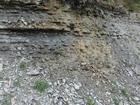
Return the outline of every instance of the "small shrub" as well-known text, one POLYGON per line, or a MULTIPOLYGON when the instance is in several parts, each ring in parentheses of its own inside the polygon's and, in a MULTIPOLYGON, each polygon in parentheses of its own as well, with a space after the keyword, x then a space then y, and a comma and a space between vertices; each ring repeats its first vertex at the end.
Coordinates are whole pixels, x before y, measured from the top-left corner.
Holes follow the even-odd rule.
POLYGON ((128 95, 128 92, 126 88, 125 88, 120 91, 127 97, 128 101, 130 101, 130 99, 128 95))
POLYGON ((46 81, 38 80, 35 82, 35 86, 33 86, 33 89, 38 90, 40 92, 46 91, 44 90, 48 87, 48 83, 46 81))
POLYGON ((140 81, 139 80, 138 85, 140 85, 140 81))

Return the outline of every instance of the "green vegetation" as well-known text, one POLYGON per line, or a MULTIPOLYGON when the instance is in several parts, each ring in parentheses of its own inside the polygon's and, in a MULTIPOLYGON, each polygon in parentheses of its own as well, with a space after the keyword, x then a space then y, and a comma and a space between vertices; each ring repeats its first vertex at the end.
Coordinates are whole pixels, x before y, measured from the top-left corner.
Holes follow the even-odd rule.
POLYGON ((130 67, 134 67, 135 69, 136 65, 137 64, 134 64, 130 63, 129 66, 130 67))
POLYGON ((3 96, 3 100, 1 101, 1 105, 11 105, 10 102, 11 96, 12 98, 11 94, 4 94, 3 96))
POLYGON ((19 86, 20 84, 20 80, 21 79, 17 78, 13 81, 13 85, 15 86, 19 86))
POLYGON ((8 100, 4 98, 2 101, 2 105, 10 105, 9 101, 8 100))
POLYGON ((96 103, 97 102, 93 101, 89 98, 88 97, 86 105, 95 105, 96 103))
POLYGON ((123 4, 125 5, 123 6, 129 9, 135 10, 139 10, 140 9, 139 5, 140 7, 140 1, 138 0, 122 0, 125 2, 123 4))
POLYGON ((140 53, 137 54, 138 59, 140 59, 140 53))
POLYGON ((114 92, 116 91, 116 88, 114 87, 113 86, 111 91, 114 92))
POLYGON ((114 6, 118 5, 122 5, 126 8, 132 10, 140 10, 140 1, 138 0, 108 0, 108 2, 112 5, 116 5, 114 6))
POLYGON ((120 105, 120 100, 116 98, 112 99, 114 100, 115 105, 120 105))
POLYGON ((123 88, 121 91, 125 96, 128 95, 128 92, 126 88, 123 88))
POLYGON ((45 81, 41 80, 37 80, 35 83, 35 86, 33 86, 33 89, 38 90, 40 92, 46 91, 44 90, 48 87, 48 83, 45 81))
POLYGON ((138 85, 140 85, 140 81, 139 80, 138 85))
POLYGON ((130 101, 130 99, 128 95, 128 92, 126 88, 122 89, 121 91, 123 94, 124 95, 127 97, 128 101, 130 101))
POLYGON ((1 77, 0 75, 0 82, 3 78, 2 75, 1 77))
POLYGON ((26 69, 27 67, 27 63, 23 61, 20 63, 20 68, 22 69, 26 69))

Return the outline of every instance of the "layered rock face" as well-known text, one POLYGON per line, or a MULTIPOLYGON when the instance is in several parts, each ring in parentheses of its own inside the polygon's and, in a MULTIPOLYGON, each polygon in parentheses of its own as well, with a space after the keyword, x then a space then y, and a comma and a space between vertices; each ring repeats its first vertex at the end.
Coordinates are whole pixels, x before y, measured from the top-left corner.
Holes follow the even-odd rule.
POLYGON ((20 4, 38 4, 42 3, 42 0, 1 0, 0 3, 7 4, 7 3, 20 4))
MULTIPOLYGON (((47 2, 42 5, 26 5, 22 6, 16 5, 11 5, 7 4, 1 5, 1 15, 0 26, 0 30, 7 30, 13 32, 22 31, 23 33, 31 31, 33 32, 38 31, 47 33, 51 32, 55 33, 61 33, 66 37, 71 41, 65 45, 66 49, 62 49, 65 48, 65 47, 61 46, 61 49, 59 47, 57 43, 55 46, 55 50, 61 50, 63 50, 59 52, 64 52, 61 57, 59 58, 64 60, 61 60, 66 62, 64 62, 64 66, 68 59, 69 60, 78 65, 81 65, 81 62, 85 64, 82 64, 82 69, 86 69, 97 70, 97 68, 105 67, 106 69, 106 65, 110 65, 114 65, 112 58, 110 55, 110 49, 106 42, 102 39, 101 34, 103 34, 103 30, 102 27, 99 22, 94 16, 99 17, 104 17, 104 13, 98 9, 94 10, 87 7, 83 8, 83 12, 78 13, 72 9, 71 9, 69 4, 63 4, 62 2, 53 0, 55 1, 53 1, 47 2), (95 59, 95 61, 90 61, 91 59, 95 59), (75 60, 79 58, 78 62, 75 60), (89 65, 91 64, 96 65, 96 66, 89 65), (66 35, 64 33, 70 34, 65 36, 66 35), (69 39, 69 36, 73 38, 69 39), (105 62, 109 63, 105 64, 105 62), (88 67, 85 66, 90 66, 88 67)), ((61 39, 59 43, 63 42, 62 37, 58 38, 61 39)), ((50 48, 48 51, 50 50, 50 52, 52 51, 50 48)))

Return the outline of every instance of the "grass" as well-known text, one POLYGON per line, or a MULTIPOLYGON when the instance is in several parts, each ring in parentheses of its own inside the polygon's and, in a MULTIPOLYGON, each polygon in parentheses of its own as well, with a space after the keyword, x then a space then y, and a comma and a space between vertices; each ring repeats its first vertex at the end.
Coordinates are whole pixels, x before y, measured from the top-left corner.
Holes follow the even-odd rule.
POLYGON ((140 74, 137 74, 137 76, 140 76, 140 74))
POLYGON ((123 94, 124 95, 127 97, 128 101, 130 101, 130 99, 128 95, 128 92, 126 88, 123 88, 121 91, 123 94))
POLYGON ((129 42, 129 39, 125 37, 124 39, 125 41, 129 42))
POLYGON ((120 105, 120 100, 116 98, 112 99, 114 100, 114 104, 116 105, 120 105))
POLYGON ((86 105, 95 105, 96 103, 97 102, 93 101, 89 98, 88 97, 86 105))
POLYGON ((128 92, 126 88, 124 88, 120 91, 126 96, 128 95, 128 92))
POLYGON ((20 68, 22 69, 26 69, 27 67, 27 63, 23 61, 20 63, 20 68))
POLYGON ((110 81, 115 85, 116 85, 116 81, 110 81))
POLYGON ((15 86, 19 86, 20 84, 20 80, 21 79, 17 78, 13 81, 13 85, 15 86))
POLYGON ((130 63, 129 66, 130 67, 132 68, 133 66, 135 69, 136 65, 137 64, 134 64, 130 63))
POLYGON ((140 59, 140 53, 137 54, 138 59, 140 59))
POLYGON ((3 100, 2 100, 0 105, 11 105, 10 102, 11 96, 12 98, 11 94, 4 94, 3 96, 3 100))
POLYGON ((112 87, 112 92, 115 92, 116 90, 116 88, 114 87, 112 87))
POLYGON ((140 81, 139 80, 138 85, 140 85, 140 81))
POLYGON ((3 78, 2 75, 1 77, 0 75, 0 82, 3 78))
POLYGON ((140 3, 140 2, 136 2, 133 0, 124 0, 124 7, 125 7, 132 10, 139 10, 140 8, 139 9, 140 3))
POLYGON ((38 90, 40 92, 46 91, 44 90, 48 87, 48 83, 45 81, 41 80, 37 80, 35 83, 35 86, 34 84, 33 89, 38 90))
POLYGON ((9 99, 4 98, 2 101, 2 105, 10 105, 10 104, 8 100, 9 99))

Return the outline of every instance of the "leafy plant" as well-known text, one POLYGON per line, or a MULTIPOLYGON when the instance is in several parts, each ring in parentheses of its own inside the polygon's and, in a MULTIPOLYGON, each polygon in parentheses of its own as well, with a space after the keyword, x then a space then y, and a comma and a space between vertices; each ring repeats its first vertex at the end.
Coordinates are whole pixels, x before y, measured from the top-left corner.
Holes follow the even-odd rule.
POLYGON ((3 96, 3 100, 1 101, 1 105, 11 105, 9 100, 10 100, 12 96, 10 95, 12 94, 4 94, 3 96))
POLYGON ((140 81, 139 80, 138 85, 140 85, 140 81))
POLYGON ((20 63, 20 68, 22 69, 26 69, 27 67, 27 63, 23 61, 20 63))
POLYGON ((3 78, 2 75, 1 77, 0 75, 0 82, 3 78))
POLYGON ((40 92, 46 91, 44 90, 48 87, 48 83, 45 81, 41 80, 37 80, 35 83, 35 86, 34 84, 33 89, 38 90, 40 92))
POLYGON ((112 99, 114 100, 115 105, 120 105, 120 100, 116 98, 112 99))
POLYGON ((2 100, 2 105, 10 105, 9 101, 5 98, 2 100))
POLYGON ((95 102, 94 102, 89 98, 88 97, 86 105, 95 105, 97 103, 95 102))
POLYGON ((16 86, 20 85, 20 80, 21 79, 17 78, 13 81, 13 85, 16 86))
POLYGON ((120 91, 127 97, 128 101, 130 101, 130 99, 128 95, 128 92, 126 88, 125 88, 120 91))
POLYGON ((116 88, 114 87, 112 87, 112 92, 115 92, 116 88))
POLYGON ((128 89, 124 88, 120 91, 126 96, 128 95, 128 94, 127 90, 128 89))

